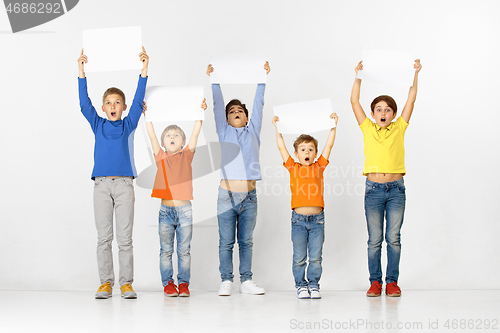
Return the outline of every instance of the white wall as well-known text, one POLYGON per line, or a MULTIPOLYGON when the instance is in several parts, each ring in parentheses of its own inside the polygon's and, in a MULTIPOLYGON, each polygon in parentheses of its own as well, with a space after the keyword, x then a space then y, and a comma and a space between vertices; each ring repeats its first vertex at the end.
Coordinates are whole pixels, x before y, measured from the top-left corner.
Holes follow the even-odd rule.
MULTIPOLYGON (((289 196, 281 194, 288 185, 288 177, 281 165, 272 122, 272 106, 330 97, 339 118, 338 133, 325 180, 332 192, 326 195, 326 220, 322 289, 365 289, 368 285, 366 250, 367 235, 364 217, 361 168, 363 164, 362 136, 351 110, 349 98, 356 65, 364 49, 390 49, 416 52, 422 61, 417 104, 406 135, 407 205, 403 228, 400 285, 406 289, 500 288, 499 248, 495 242, 500 233, 499 210, 500 187, 495 171, 499 164, 497 134, 493 132, 500 110, 498 103, 499 1, 332 1, 328 0, 248 1, 219 0, 207 1, 107 1, 85 0, 63 17, 23 33, 10 34, 6 13, 0 13, 0 43, 2 128, 0 132, 2 187, 0 205, 0 289, 5 290, 94 290, 98 284, 95 255, 96 235, 93 219, 92 195, 93 135, 79 109, 77 87, 77 60, 82 44, 82 29, 142 25, 144 45, 150 56, 149 85, 204 84, 209 109, 203 125, 206 141, 216 141, 209 80, 205 73, 211 54, 266 52, 272 69, 268 79, 260 161, 265 177, 259 184, 259 215, 254 237, 253 271, 256 282, 270 290, 292 289, 289 196)), ((213 217, 196 224, 192 243, 192 289, 215 290, 219 285, 218 262, 218 234, 215 213, 218 172, 195 181, 195 215, 213 217)), ((150 191, 136 186, 136 219, 134 231, 136 290, 160 290, 157 225, 159 200, 150 198, 150 191)), ((130 71, 88 74, 89 92, 96 106, 104 89, 116 84, 132 99, 138 74, 130 71)), ((363 83, 361 103, 367 111, 372 98, 383 93, 392 95, 402 109, 408 89, 363 83)), ((251 105, 255 86, 224 86, 225 98, 238 97, 251 105)), ((328 133, 317 133, 321 147, 328 133)), ((294 136, 285 136, 290 148, 294 136)))

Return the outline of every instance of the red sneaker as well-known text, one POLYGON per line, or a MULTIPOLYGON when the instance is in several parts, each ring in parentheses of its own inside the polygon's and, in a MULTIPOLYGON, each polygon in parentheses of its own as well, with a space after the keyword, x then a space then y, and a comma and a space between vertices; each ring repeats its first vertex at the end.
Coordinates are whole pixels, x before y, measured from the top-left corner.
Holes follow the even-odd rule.
POLYGON ((398 285, 397 286, 397 282, 393 282, 386 285, 386 295, 390 297, 400 297, 401 295, 401 291, 398 285))
POLYGON ((190 296, 190 292, 188 286, 190 285, 187 283, 181 283, 179 286, 179 297, 188 297, 190 296))
POLYGON ((382 285, 377 281, 374 281, 369 289, 366 294, 366 296, 371 297, 379 297, 381 294, 382 289, 382 285))
POLYGON ((173 280, 172 280, 168 282, 167 286, 164 287, 164 292, 166 296, 170 297, 174 297, 178 296, 177 286, 174 284, 173 280))

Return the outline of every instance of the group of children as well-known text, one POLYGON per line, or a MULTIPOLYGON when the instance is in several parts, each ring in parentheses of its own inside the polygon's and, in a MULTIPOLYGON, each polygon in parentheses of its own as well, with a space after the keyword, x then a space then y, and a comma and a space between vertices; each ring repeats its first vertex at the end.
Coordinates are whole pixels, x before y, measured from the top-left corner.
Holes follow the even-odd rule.
MULTIPOLYGON (((102 110, 107 118, 99 117, 88 96, 84 65, 88 60, 82 50, 79 60, 79 92, 81 111, 90 124, 95 136, 94 163, 92 178, 94 182, 94 206, 95 222, 98 234, 97 255, 100 284, 95 298, 111 298, 115 279, 112 260, 113 212, 116 220, 116 235, 119 251, 119 280, 122 297, 128 299, 138 297, 132 288, 133 276, 133 255, 132 236, 134 209, 133 179, 137 177, 133 157, 133 136, 141 114, 147 114, 147 107, 144 102, 149 58, 144 49, 138 56, 143 65, 136 93, 128 115, 122 119, 122 114, 127 108, 123 91, 111 87, 104 93, 102 110)), ((401 115, 394 123, 398 106, 390 96, 379 96, 371 104, 372 123, 359 103, 361 80, 356 77, 351 94, 352 109, 364 136, 365 163, 363 173, 366 177, 365 208, 368 232, 368 262, 371 285, 366 296, 380 296, 382 291, 381 253, 385 216, 387 250, 386 295, 400 297, 401 291, 398 285, 400 250, 400 232, 405 209, 404 164, 404 134, 412 113, 417 91, 418 74, 421 68, 420 61, 416 59, 414 81, 401 115)), ((250 120, 247 107, 235 98, 225 105, 220 85, 212 84, 216 130, 222 147, 220 184, 218 189, 217 210, 219 237, 219 269, 222 281, 218 292, 219 296, 231 296, 233 276, 233 248, 237 239, 239 252, 240 293, 263 295, 266 291, 252 281, 252 261, 253 233, 257 219, 256 181, 261 180, 259 154, 265 84, 258 84, 250 120)), ((191 166, 202 122, 197 120, 187 145, 184 131, 176 125, 166 127, 158 140, 152 123, 145 121, 157 167, 157 172, 151 197, 161 198, 159 218, 160 256, 160 270, 165 296, 190 297, 190 244, 193 226, 191 201, 193 197, 192 174, 191 166), (178 270, 178 286, 174 283, 172 257, 175 237, 177 244, 178 270)), ((323 176, 335 139, 338 116, 334 113, 329 116, 336 122, 317 161, 318 143, 311 135, 302 134, 294 141, 294 155, 298 162, 291 157, 277 126, 278 117, 273 117, 278 147, 285 168, 290 172, 291 204, 292 211, 291 228, 293 248, 293 273, 298 298, 321 298, 319 281, 322 273, 322 250, 324 239, 324 222, 323 176)), ((363 68, 361 61, 355 68, 356 75, 363 68)), ((213 65, 208 65, 207 74, 214 73, 213 65)), ((267 61, 263 67, 269 74, 270 68, 267 61)), ((200 108, 206 110, 207 106, 204 99, 200 108)))

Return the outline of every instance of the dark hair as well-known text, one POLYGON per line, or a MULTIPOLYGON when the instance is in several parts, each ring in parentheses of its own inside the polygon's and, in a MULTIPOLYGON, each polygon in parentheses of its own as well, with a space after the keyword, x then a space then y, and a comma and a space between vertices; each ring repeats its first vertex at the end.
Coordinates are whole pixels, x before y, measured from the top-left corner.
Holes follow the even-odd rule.
POLYGON ((371 111, 374 112, 374 109, 376 104, 382 101, 386 102, 387 104, 394 112, 395 114, 397 111, 397 106, 395 100, 391 97, 387 95, 382 95, 377 97, 372 101, 371 106, 371 111))
POLYGON ((298 146, 302 143, 306 143, 313 142, 314 145, 317 153, 318 149, 318 141, 313 137, 309 135, 305 134, 302 134, 294 141, 293 146, 296 153, 298 149, 298 146))
POLYGON ((106 90, 103 95, 103 105, 105 100, 105 99, 108 95, 115 94, 119 95, 122 99, 124 104, 125 104, 125 94, 119 89, 115 87, 111 87, 106 90))
POLYGON ((176 130, 180 132, 182 139, 185 144, 186 140, 186 136, 183 130, 178 126, 174 124, 167 126, 164 130, 161 135, 161 144, 163 144, 163 141, 165 136, 168 131, 172 130, 176 130))
POLYGON ((247 118, 248 118, 248 111, 244 103, 243 105, 238 99, 232 99, 226 106, 226 110, 225 108, 226 114, 226 120, 228 119, 229 109, 233 106, 235 105, 240 106, 242 107, 245 113, 247 118))

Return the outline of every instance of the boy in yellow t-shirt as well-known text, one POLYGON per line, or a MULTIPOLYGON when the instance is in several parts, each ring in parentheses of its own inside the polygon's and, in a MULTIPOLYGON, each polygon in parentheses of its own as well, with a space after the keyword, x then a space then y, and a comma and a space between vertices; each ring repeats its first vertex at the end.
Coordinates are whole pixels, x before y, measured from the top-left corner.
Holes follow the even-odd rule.
MULTIPOLYGON (((282 136, 279 132, 276 123, 279 119, 276 115, 273 119, 273 123, 276 128, 277 144, 285 166, 290 173, 290 185, 292 196, 292 213, 293 273, 297 290, 297 298, 302 299, 320 299, 319 282, 322 271, 322 248, 324 240, 324 226, 323 171, 329 163, 328 159, 335 140, 336 132, 336 127, 331 129, 321 156, 314 162, 318 151, 317 146, 319 142, 311 136, 302 134, 294 142, 295 157, 299 159, 299 163, 295 162, 288 152, 282 136), (309 253, 309 264, 307 270, 307 281, 305 276, 306 268, 306 261, 309 253)), ((337 125, 338 116, 334 113, 329 116, 334 119, 337 125)))
MULTIPOLYGON (((395 122, 391 121, 396 117, 397 105, 392 97, 385 95, 375 98, 371 104, 371 114, 374 119, 375 123, 368 119, 359 102, 361 79, 356 78, 351 93, 351 102, 353 111, 364 136, 364 143, 365 163, 363 171, 363 175, 367 176, 365 195, 365 213, 368 231, 368 262, 371 286, 367 292, 367 296, 376 297, 381 295, 382 287, 381 253, 384 225, 384 215, 386 222, 387 263, 386 278, 386 295, 393 297, 399 297, 402 293, 397 283, 399 275, 399 266, 401 246, 400 241, 400 232, 403 221, 406 198, 403 178, 405 174, 404 155, 404 135, 414 107, 417 91, 418 74, 421 68, 420 60, 415 60, 415 73, 413 85, 409 91, 408 98, 400 117, 395 122)), ((361 60, 355 68, 356 76, 363 68, 361 60)))

